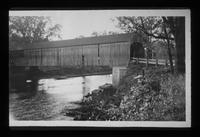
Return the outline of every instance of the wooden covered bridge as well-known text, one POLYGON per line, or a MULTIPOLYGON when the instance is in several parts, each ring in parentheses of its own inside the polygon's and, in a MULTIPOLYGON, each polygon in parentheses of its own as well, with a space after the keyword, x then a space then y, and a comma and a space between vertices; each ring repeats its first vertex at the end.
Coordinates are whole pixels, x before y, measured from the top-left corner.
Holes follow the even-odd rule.
POLYGON ((36 43, 29 45, 22 46, 18 45, 13 45, 9 44, 9 60, 11 65, 18 66, 29 66, 27 67, 36 66, 40 67, 51 66, 71 67, 94 66, 111 66, 109 67, 118 66, 127 66, 131 57, 144 57, 144 49, 141 43, 142 43, 141 39, 136 36, 135 34, 131 33, 123 34, 112 35, 93 37, 87 37, 78 39, 74 39, 57 41, 44 42, 36 43))

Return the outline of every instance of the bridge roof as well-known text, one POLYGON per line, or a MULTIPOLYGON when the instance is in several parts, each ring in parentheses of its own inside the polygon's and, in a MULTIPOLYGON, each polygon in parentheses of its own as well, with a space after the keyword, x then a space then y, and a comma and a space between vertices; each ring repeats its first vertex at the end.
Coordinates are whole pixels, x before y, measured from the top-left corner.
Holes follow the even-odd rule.
POLYGON ((104 44, 108 43, 125 42, 129 42, 133 39, 134 35, 133 33, 124 33, 122 34, 113 35, 109 35, 94 37, 88 37, 73 39, 63 40, 55 41, 41 42, 28 45, 22 46, 13 45, 9 44, 9 49, 12 50, 21 50, 28 49, 45 48, 53 48, 71 46, 78 46, 89 45, 104 44))

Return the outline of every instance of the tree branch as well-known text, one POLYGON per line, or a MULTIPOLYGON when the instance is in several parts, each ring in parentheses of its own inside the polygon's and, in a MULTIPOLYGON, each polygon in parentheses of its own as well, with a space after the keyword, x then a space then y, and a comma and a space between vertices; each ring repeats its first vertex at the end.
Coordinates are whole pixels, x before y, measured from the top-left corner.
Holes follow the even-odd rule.
POLYGON ((151 33, 147 32, 149 31, 144 31, 146 30, 144 24, 144 22, 141 16, 140 18, 142 26, 142 27, 141 29, 138 25, 138 29, 139 29, 144 33, 149 36, 159 39, 165 39, 174 40, 174 38, 164 36, 160 35, 156 36, 155 34, 151 33))

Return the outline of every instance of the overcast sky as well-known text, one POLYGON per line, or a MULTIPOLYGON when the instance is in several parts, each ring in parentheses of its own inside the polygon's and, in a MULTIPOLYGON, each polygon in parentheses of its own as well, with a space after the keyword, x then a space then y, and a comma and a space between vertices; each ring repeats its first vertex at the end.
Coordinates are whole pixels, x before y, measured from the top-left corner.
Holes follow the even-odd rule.
POLYGON ((118 16, 147 16, 154 15, 152 16, 159 15, 170 15, 179 15, 180 11, 176 11, 168 10, 167 12, 162 10, 163 11, 153 10, 86 10, 56 11, 37 11, 33 10, 35 11, 10 11, 9 14, 11 16, 48 16, 52 18, 52 22, 56 24, 60 24, 62 27, 61 31, 61 35, 62 39, 70 39, 75 38, 81 35, 86 36, 91 36, 91 33, 95 31, 98 32, 108 31, 123 32, 118 28, 116 26, 116 22, 114 22, 110 19, 113 19, 118 16))

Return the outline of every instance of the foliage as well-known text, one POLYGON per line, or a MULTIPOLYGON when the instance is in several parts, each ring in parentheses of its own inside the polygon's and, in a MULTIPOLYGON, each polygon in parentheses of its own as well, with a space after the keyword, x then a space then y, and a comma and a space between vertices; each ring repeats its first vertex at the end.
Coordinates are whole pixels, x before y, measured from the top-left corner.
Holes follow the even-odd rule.
POLYGON ((120 16, 122 17, 117 17, 119 27, 125 31, 126 32, 134 32, 141 35, 138 36, 141 36, 142 34, 147 36, 147 40, 145 41, 144 39, 144 45, 146 45, 147 49, 151 49, 151 43, 156 40, 159 39, 160 39, 167 42, 168 49, 168 53, 171 69, 172 74, 174 71, 172 59, 171 50, 170 46, 172 45, 171 42, 172 44, 171 40, 174 40, 174 36, 170 28, 170 25, 167 24, 167 18, 165 17, 150 17, 152 16, 144 17, 140 17, 142 16, 136 17, 132 17, 120 16))
POLYGON ((95 37, 100 36, 111 35, 115 35, 120 33, 111 31, 106 32, 108 31, 98 32, 94 31, 94 33, 93 31, 91 35, 95 37))
POLYGON ((115 17, 118 22, 118 27, 125 31, 126 32, 133 32, 137 34, 141 37, 141 36, 145 37, 145 35, 148 37, 146 41, 144 38, 144 42, 147 47, 148 48, 152 48, 148 45, 152 45, 150 43, 158 39, 163 41, 167 43, 168 54, 170 63, 171 70, 172 74, 174 71, 171 52, 171 47, 176 46, 176 56, 177 54, 176 63, 176 67, 178 72, 181 72, 181 70, 185 70, 185 64, 184 60, 185 56, 185 44, 183 41, 185 34, 185 28, 184 27, 185 21, 183 17, 159 17, 151 16, 145 17, 137 16, 139 17, 123 16, 118 16, 120 17, 115 17))
POLYGON ((126 76, 120 86, 116 90, 108 86, 107 88, 101 89, 96 90, 92 95, 86 98, 82 103, 83 107, 75 111, 76 112, 76 116, 75 120, 100 120, 135 121, 177 121, 181 121, 185 120, 185 75, 173 75, 169 73, 168 69, 162 68, 164 67, 158 68, 152 67, 147 69, 142 66, 138 66, 135 68, 132 66, 128 66, 131 67, 126 76), (145 71, 145 77, 140 81, 134 78, 136 74, 141 72, 142 67, 145 71), (133 70, 132 73, 130 70, 133 70), (110 92, 110 94, 107 93, 110 92))
POLYGON ((51 20, 49 17, 37 16, 9 16, 9 41, 13 43, 28 44, 36 42, 52 40, 51 39, 55 37, 61 38, 59 34, 61 26, 58 24, 53 25, 51 22, 51 20))
POLYGON ((112 87, 113 86, 109 84, 105 84, 98 89, 93 91, 91 94, 86 95, 83 99, 82 104, 81 102, 82 107, 77 109, 73 110, 67 112, 67 115, 75 115, 75 120, 108 120, 111 118, 108 112, 109 112, 109 108, 116 108, 120 103, 120 98, 113 94, 117 93, 116 92, 116 89, 112 87))
POLYGON ((152 70, 146 70, 146 73, 145 78, 142 82, 130 87, 130 88, 125 96, 121 103, 120 108, 124 110, 123 114, 121 118, 121 119, 126 120, 143 120, 141 121, 150 120, 152 121, 159 120, 163 121, 168 120, 166 121, 173 120, 185 120, 185 87, 184 76, 180 75, 178 76, 174 76, 171 74, 167 72, 167 70, 160 69, 156 70, 155 68, 150 69, 152 70), (157 72, 153 72, 155 69, 156 71, 157 72))
MULTIPOLYGON (((150 37, 150 38, 159 39, 166 39, 166 38, 163 27, 164 22, 163 21, 161 17, 142 17, 140 16, 136 17, 124 16, 120 16, 116 18, 118 22, 118 27, 120 28, 126 32, 131 33, 129 32, 142 33, 150 37)), ((170 40, 174 40, 174 36, 169 32, 171 32, 169 27, 167 27, 167 30, 169 37, 170 40)))

